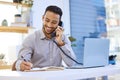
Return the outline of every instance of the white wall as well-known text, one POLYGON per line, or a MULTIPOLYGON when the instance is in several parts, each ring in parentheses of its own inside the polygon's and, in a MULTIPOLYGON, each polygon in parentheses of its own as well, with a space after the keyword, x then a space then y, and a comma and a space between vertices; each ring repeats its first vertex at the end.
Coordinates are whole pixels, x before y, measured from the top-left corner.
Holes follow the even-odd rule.
POLYGON ((5 54, 5 58, 3 59, 8 63, 6 64, 11 64, 17 59, 17 55, 18 51, 16 51, 17 45, 20 45, 22 43, 23 37, 25 35, 18 33, 14 33, 4 32, 0 32, 0 55, 1 53, 5 54))
POLYGON ((32 13, 33 17, 33 27, 38 28, 36 29, 41 29, 42 27, 42 15, 43 15, 45 10, 48 5, 56 5, 60 7, 62 9, 63 13, 62 20, 64 24, 65 34, 69 35, 70 33, 70 20, 69 5, 69 0, 34 0, 34 4, 32 8, 33 15, 32 13))

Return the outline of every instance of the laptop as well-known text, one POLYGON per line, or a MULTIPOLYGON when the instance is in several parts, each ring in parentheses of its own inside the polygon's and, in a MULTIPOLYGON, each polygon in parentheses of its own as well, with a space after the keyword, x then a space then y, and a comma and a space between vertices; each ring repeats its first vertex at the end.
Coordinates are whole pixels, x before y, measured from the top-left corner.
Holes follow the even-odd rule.
POLYGON ((71 67, 68 68, 74 68, 72 69, 77 68, 89 68, 102 67, 108 65, 109 59, 109 46, 110 42, 109 39, 101 38, 85 38, 84 44, 84 48, 82 58, 82 64, 84 65, 81 65, 77 64, 71 67))

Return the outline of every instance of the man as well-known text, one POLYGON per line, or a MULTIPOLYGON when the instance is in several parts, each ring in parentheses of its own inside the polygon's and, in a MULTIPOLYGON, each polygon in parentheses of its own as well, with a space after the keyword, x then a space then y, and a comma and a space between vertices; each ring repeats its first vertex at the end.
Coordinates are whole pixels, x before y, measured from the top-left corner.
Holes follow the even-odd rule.
POLYGON ((43 27, 42 30, 35 31, 34 33, 30 35, 24 40, 21 48, 19 52, 18 58, 15 64, 15 69, 18 70, 22 71, 27 70, 31 70, 29 69, 38 67, 40 68, 48 66, 62 66, 62 59, 66 64, 68 66, 72 66, 74 62, 69 58, 65 55, 63 53, 59 48, 60 46, 65 53, 73 58, 75 58, 74 52, 73 51, 71 47, 70 41, 68 39, 63 33, 64 30, 63 29, 59 24, 61 20, 62 15, 62 11, 59 7, 55 6, 48 6, 46 9, 44 14, 42 18, 43 23, 43 27), (53 33, 56 32, 55 35, 57 35, 53 37, 51 34, 53 33), (55 43, 56 41, 57 45, 55 43))

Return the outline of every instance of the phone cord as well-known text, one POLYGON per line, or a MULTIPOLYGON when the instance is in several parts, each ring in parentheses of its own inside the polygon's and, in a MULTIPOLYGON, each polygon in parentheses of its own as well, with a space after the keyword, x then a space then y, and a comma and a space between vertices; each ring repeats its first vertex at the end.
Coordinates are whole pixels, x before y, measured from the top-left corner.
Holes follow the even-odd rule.
POLYGON ((67 54, 66 54, 60 46, 59 47, 57 43, 54 39, 53 41, 63 53, 65 55, 70 59, 76 63, 82 65, 84 64, 82 63, 80 63, 67 54))

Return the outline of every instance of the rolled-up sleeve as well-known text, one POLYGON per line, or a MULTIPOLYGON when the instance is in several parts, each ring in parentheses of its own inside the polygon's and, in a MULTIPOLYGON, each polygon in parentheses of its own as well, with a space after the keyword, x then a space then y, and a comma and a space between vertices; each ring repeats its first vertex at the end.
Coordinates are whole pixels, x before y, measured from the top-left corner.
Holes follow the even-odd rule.
POLYGON ((62 40, 66 43, 65 44, 64 46, 61 46, 61 49, 66 53, 64 54, 63 52, 61 53, 63 61, 68 65, 66 66, 72 66, 75 62, 68 57, 69 56, 74 59, 75 61, 76 58, 75 53, 73 51, 73 49, 72 49, 70 40, 65 36, 64 35, 64 40, 62 40), (64 55, 67 54, 68 56, 64 55))
POLYGON ((23 42, 21 46, 21 48, 19 52, 18 57, 19 61, 21 59, 27 59, 25 60, 30 61, 31 60, 31 56, 33 52, 34 43, 33 45, 34 41, 32 40, 34 39, 34 35, 32 34, 26 38, 23 42), (31 36, 32 36, 32 37, 31 38, 31 36))

